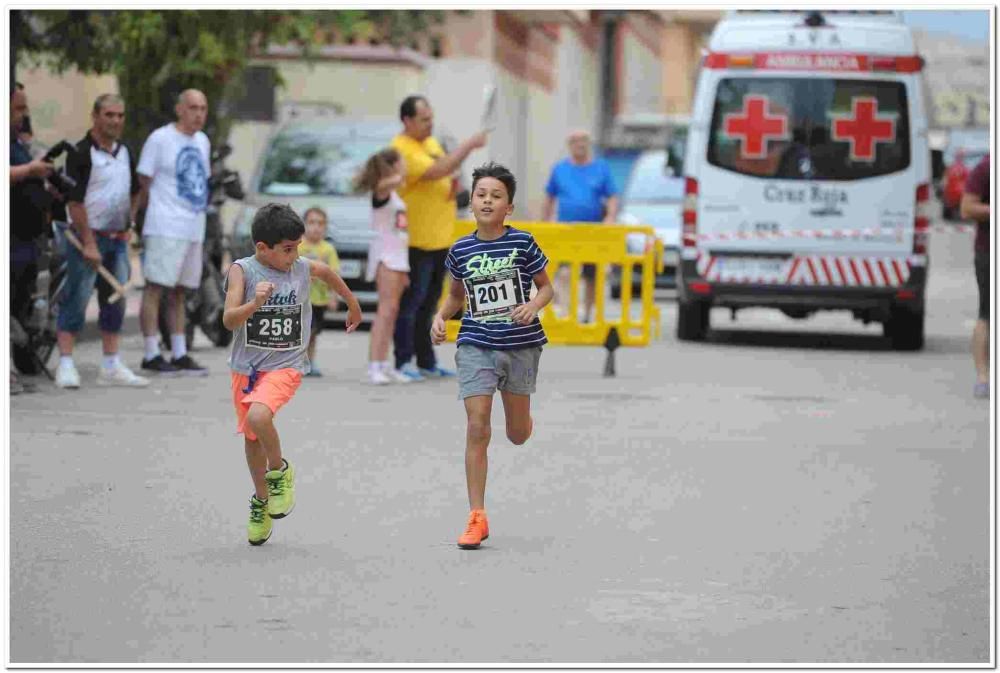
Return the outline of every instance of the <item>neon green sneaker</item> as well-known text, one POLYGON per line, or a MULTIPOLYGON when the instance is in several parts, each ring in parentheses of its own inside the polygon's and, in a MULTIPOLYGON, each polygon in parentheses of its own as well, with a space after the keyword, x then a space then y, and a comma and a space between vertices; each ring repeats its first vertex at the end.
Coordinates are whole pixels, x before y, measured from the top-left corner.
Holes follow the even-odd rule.
POLYGON ((269 491, 268 510, 271 518, 276 519, 284 518, 293 510, 295 503, 294 470, 290 462, 285 460, 285 468, 281 470, 273 470, 266 472, 265 477, 269 491))
POLYGON ((266 542, 270 537, 272 530, 272 519, 267 510, 267 503, 260 500, 255 496, 251 496, 250 501, 250 511, 249 520, 247 526, 248 540, 251 545, 257 546, 266 542))

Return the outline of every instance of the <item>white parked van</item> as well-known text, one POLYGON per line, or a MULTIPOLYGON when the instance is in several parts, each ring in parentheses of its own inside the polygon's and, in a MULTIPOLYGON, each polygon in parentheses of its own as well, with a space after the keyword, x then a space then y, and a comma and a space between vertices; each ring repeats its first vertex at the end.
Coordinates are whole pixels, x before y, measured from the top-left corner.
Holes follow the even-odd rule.
POLYGON ((912 35, 895 12, 735 11, 715 27, 699 75, 684 164, 686 178, 677 331, 679 339, 700 340, 707 334, 710 307, 774 307, 795 319, 822 309, 850 310, 858 320, 880 322, 895 348, 916 350, 923 347, 924 299, 928 267, 927 246, 931 168, 921 71, 924 61, 916 54, 912 35))

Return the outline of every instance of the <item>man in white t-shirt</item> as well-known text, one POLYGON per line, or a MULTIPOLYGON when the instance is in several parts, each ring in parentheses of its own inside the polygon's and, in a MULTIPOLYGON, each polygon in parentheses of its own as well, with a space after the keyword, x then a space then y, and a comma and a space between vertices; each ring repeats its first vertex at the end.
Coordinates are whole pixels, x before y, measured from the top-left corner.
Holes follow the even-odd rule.
POLYGON ((154 131, 146 141, 136 170, 143 190, 142 199, 148 194, 148 206, 143 227, 143 273, 146 283, 142 299, 141 324, 145 342, 145 355, 141 368, 152 373, 207 375, 207 370, 195 362, 186 351, 184 288, 197 289, 201 282, 203 245, 210 170, 210 141, 202 131, 207 115, 207 99, 201 91, 189 89, 180 94, 175 109, 178 120, 154 131), (169 289, 172 360, 167 362, 160 352, 158 329, 159 302, 164 288, 169 289))

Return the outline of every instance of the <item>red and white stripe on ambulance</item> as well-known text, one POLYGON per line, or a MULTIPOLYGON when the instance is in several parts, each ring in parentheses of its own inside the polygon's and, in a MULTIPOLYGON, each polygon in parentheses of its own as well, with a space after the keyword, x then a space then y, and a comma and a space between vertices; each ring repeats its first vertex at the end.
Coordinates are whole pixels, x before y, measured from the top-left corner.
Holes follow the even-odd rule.
POLYGON ((705 56, 704 67, 711 69, 744 69, 749 68, 761 70, 852 72, 889 72, 910 73, 919 72, 925 63, 919 55, 894 56, 844 53, 840 52, 752 52, 728 53, 712 52, 705 56))

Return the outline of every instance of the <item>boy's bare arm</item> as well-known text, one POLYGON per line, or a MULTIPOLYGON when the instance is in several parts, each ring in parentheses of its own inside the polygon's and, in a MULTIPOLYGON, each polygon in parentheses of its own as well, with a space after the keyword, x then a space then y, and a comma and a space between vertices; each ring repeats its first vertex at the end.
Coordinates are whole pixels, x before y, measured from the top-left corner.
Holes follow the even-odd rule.
POLYGON ((449 287, 445 300, 442 305, 437 314, 447 321, 465 306, 465 287, 463 283, 454 279, 453 277, 448 277, 449 287))
POLYGON ((463 283, 449 276, 449 288, 448 293, 441 307, 434 317, 432 322, 431 333, 432 343, 436 345, 443 343, 446 338, 446 321, 465 306, 465 288, 463 283))
POLYGON ((331 267, 324 263, 313 260, 308 260, 310 267, 310 275, 323 281, 341 297, 342 297, 349 306, 358 304, 356 298, 343 280, 331 267))
POLYGON ((360 325, 362 317, 360 305, 357 299, 340 276, 326 264, 309 259, 311 277, 318 278, 323 281, 345 300, 348 308, 348 314, 345 326, 346 332, 352 332, 360 325))
POLYGON ((245 280, 243 268, 234 263, 229 270, 228 287, 224 304, 223 325, 229 330, 234 330, 247 321, 254 312, 267 301, 274 288, 273 284, 265 282, 258 283, 255 289, 255 298, 249 302, 243 303, 245 280))
POLYGON ((545 269, 533 275, 533 281, 537 289, 536 296, 528 303, 533 303, 539 311, 551 302, 554 297, 554 290, 551 281, 545 269))
POLYGON ((533 276, 533 281, 537 289, 536 295, 528 302, 514 308, 511 313, 511 318, 516 322, 523 325, 530 324, 542 309, 551 302, 554 296, 554 291, 547 273, 544 269, 533 276))

